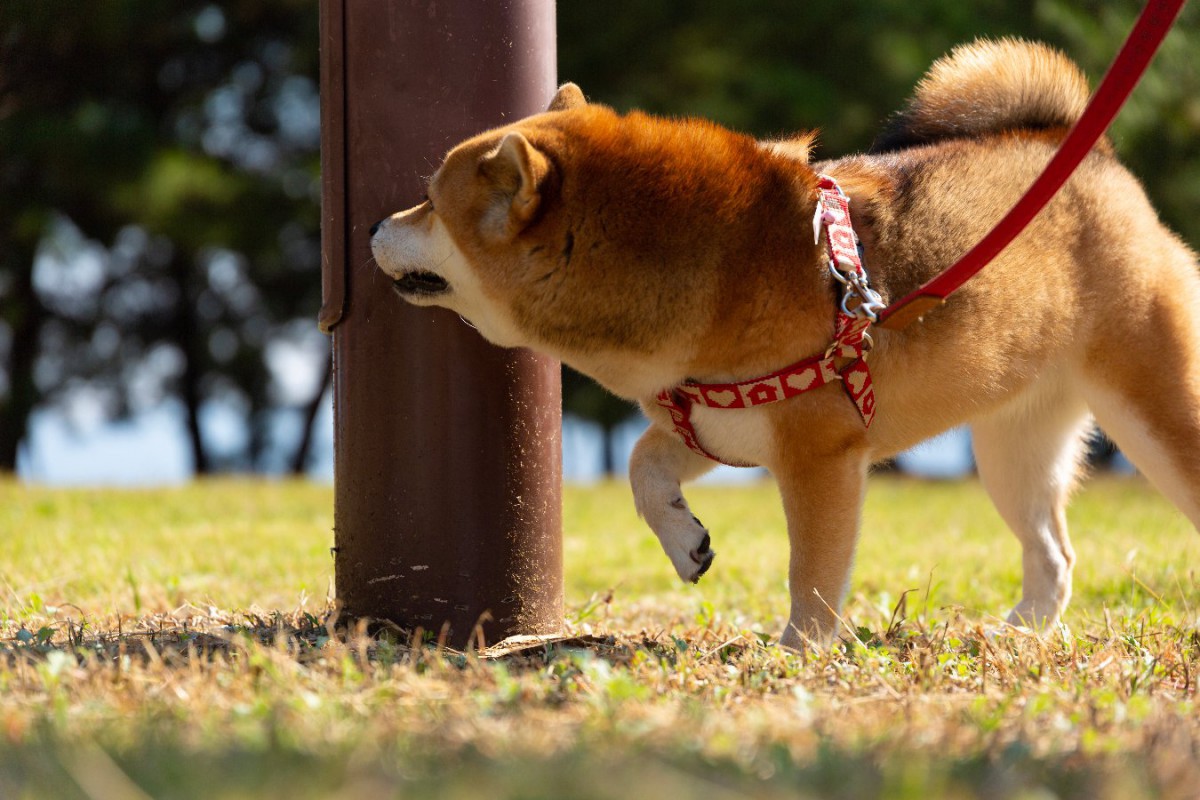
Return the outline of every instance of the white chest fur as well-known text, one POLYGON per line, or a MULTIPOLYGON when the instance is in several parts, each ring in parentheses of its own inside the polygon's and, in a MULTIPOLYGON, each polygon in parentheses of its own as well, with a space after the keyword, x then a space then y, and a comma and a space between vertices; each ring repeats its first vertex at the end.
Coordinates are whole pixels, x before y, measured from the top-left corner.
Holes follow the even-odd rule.
POLYGON ((774 445, 770 422, 766 410, 758 407, 739 409, 716 409, 697 405, 692 408, 691 421, 704 448, 726 461, 748 463, 769 467, 774 457, 774 445))

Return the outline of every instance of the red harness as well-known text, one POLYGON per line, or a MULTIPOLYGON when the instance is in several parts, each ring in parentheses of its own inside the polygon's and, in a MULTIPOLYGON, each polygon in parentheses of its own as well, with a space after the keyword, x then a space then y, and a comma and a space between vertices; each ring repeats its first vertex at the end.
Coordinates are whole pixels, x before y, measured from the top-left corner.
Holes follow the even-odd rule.
POLYGON ((845 287, 841 304, 836 312, 834 340, 824 354, 807 358, 771 374, 735 383, 706 384, 686 382, 673 389, 658 393, 657 403, 669 412, 676 432, 691 450, 710 459, 735 466, 755 466, 721 459, 704 448, 691 421, 691 410, 694 405, 720 409, 741 409, 778 402, 839 381, 859 411, 865 425, 869 426, 875 414, 874 394, 866 357, 871 342, 867 330, 884 306, 879 296, 869 286, 858 248, 858 241, 851 224, 848 199, 832 178, 820 175, 818 203, 813 223, 816 240, 824 229, 831 275, 845 287))

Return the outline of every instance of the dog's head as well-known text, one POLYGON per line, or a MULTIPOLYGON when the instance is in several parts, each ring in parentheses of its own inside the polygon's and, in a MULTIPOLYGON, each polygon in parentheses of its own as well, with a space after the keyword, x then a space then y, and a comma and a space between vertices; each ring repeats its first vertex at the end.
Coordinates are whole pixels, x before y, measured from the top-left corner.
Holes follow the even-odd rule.
POLYGON ((751 138, 698 120, 669 121, 638 113, 619 115, 606 107, 586 103, 578 88, 569 83, 560 89, 547 112, 476 136, 453 148, 430 180, 425 202, 385 219, 373 229, 371 244, 376 261, 408 303, 445 306, 472 322, 487 339, 505 346, 527 346, 547 352, 592 374, 625 395, 634 390, 611 377, 606 381, 600 363, 654 360, 660 381, 681 380, 713 321, 758 278, 738 263, 759 264, 764 257, 797 260, 795 235, 784 245, 761 211, 771 205, 793 206, 805 177, 783 167, 751 138), (763 256, 775 241, 780 252, 763 256))
MULTIPOLYGON (((521 333, 504 298, 519 290, 528 271, 535 268, 540 249, 528 247, 522 252, 516 242, 544 208, 543 197, 555 172, 548 158, 531 144, 521 130, 538 124, 537 116, 515 125, 482 134, 454 147, 428 183, 424 203, 384 219, 372 228, 371 249, 380 268, 394 279, 395 290, 404 300, 417 305, 438 305, 454 310, 472 322, 486 338, 503 346, 529 345, 528 336, 521 333)), ((587 105, 582 94, 573 83, 558 90, 547 115, 587 105)))

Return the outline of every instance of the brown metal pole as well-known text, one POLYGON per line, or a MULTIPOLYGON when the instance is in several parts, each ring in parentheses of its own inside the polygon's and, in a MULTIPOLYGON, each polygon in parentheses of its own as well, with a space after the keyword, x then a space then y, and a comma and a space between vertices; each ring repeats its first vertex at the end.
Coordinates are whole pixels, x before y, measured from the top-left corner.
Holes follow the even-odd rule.
POLYGON ((530 353, 494 348, 452 313, 403 304, 371 260, 367 231, 377 219, 420 202, 423 184, 452 144, 477 132, 544 109, 555 89, 554 0, 354 0, 322 0, 323 272, 325 298, 320 325, 333 333, 335 425, 335 572, 337 596, 346 615, 381 619, 438 634, 448 623, 452 645, 466 646, 480 622, 488 643, 513 634, 556 633, 562 622, 560 385, 558 363, 530 353))

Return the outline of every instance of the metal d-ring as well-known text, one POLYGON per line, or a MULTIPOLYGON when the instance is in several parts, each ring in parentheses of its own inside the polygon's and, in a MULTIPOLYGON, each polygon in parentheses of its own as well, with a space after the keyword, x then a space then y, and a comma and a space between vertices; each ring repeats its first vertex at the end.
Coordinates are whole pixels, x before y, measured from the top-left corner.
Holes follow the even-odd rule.
POLYGON ((828 268, 833 277, 844 286, 850 286, 851 280, 847 273, 842 272, 838 267, 836 262, 831 258, 828 262, 828 268))

